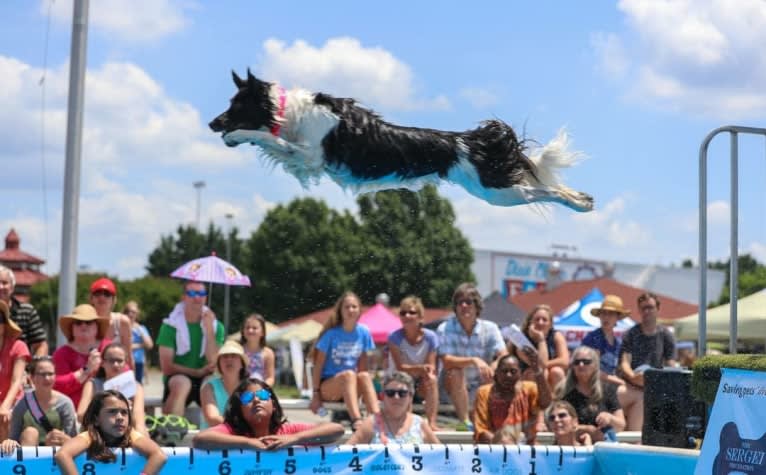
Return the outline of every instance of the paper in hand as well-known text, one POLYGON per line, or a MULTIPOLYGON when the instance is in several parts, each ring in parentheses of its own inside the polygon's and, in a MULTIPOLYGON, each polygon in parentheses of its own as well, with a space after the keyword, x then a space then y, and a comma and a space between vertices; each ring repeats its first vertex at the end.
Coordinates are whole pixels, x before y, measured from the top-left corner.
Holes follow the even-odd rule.
POLYGON ((516 324, 512 324, 503 330, 503 336, 510 340, 513 345, 520 349, 527 347, 534 351, 536 350, 535 346, 520 329, 516 324))
POLYGON ((131 370, 119 374, 119 375, 105 381, 103 385, 104 390, 113 389, 122 393, 125 397, 129 399, 135 396, 137 388, 137 381, 136 383, 134 372, 131 370))

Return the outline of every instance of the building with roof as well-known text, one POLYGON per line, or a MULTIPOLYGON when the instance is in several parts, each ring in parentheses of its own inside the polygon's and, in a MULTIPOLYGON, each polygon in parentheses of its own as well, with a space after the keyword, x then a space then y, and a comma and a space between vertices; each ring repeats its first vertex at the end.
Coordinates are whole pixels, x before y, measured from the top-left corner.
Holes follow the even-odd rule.
POLYGON ((35 256, 22 251, 20 247, 20 239, 16 231, 12 228, 7 235, 5 239, 5 247, 0 253, 0 263, 13 271, 16 280, 16 284, 14 296, 24 302, 28 301, 30 289, 35 283, 47 280, 50 277, 40 271, 40 266, 46 262, 35 256))
MULTIPOLYGON (((482 295, 488 295, 497 290, 505 297, 516 304, 515 296, 533 290, 552 289, 568 281, 589 280, 607 277, 626 285, 671 297, 679 301, 698 306, 699 292, 699 269, 619 262, 569 256, 565 254, 555 254, 550 256, 475 249, 472 270, 477 279, 477 286, 482 295)), ((707 297, 711 302, 719 299, 725 284, 725 272, 709 269, 707 273, 707 297)), ((573 300, 582 296, 578 294, 573 300)), ((603 289, 603 293, 610 293, 603 289)))
MULTIPOLYGON (((548 304, 556 316, 574 302, 580 299, 595 288, 599 289, 603 295, 612 294, 619 296, 623 301, 624 306, 630 311, 630 317, 637 323, 641 323, 641 315, 637 308, 637 298, 648 289, 631 286, 607 277, 603 277, 594 279, 565 281, 553 289, 538 289, 515 295, 511 300, 514 304, 528 312, 537 304, 548 304)), ((651 291, 656 294, 660 302, 659 318, 663 320, 673 320, 696 313, 698 309, 697 305, 681 301, 665 293, 651 291)))

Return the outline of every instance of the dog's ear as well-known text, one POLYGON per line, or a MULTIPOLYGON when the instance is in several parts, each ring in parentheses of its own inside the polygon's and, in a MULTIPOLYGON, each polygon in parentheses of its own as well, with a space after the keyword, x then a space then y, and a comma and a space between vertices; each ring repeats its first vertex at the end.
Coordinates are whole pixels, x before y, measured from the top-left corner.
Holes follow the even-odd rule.
POLYGON ((257 84, 260 81, 251 73, 250 68, 248 68, 247 73, 247 82, 249 86, 253 87, 253 90, 257 84))
POLYGON ((246 82, 238 76, 236 72, 232 69, 232 75, 233 81, 237 87, 239 89, 240 89, 245 86, 246 82))

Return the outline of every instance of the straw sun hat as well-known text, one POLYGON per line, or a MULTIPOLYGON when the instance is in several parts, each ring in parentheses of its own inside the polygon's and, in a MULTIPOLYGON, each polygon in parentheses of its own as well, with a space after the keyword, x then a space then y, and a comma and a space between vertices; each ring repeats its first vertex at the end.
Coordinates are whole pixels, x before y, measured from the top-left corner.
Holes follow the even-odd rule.
POLYGON ((243 347, 237 342, 232 340, 228 340, 222 345, 217 354, 217 361, 222 355, 232 354, 239 355, 242 361, 243 368, 247 368, 249 364, 248 358, 244 351, 243 347))
POLYGON ((591 309, 591 314, 594 316, 599 316, 602 311, 611 311, 619 313, 619 318, 621 319, 626 317, 630 314, 630 310, 626 309, 623 305, 623 301, 619 296, 613 295, 606 295, 600 307, 598 308, 591 309))
POLYGON ((2 321, 6 326, 4 335, 10 340, 16 339, 20 336, 22 332, 20 328, 10 317, 10 309, 4 301, 0 301, 0 314, 2 321))
POLYGON ((98 326, 97 340, 101 340, 105 337, 111 319, 99 317, 94 307, 88 304, 81 304, 74 308, 72 314, 59 317, 59 327, 69 342, 73 340, 73 334, 72 327, 75 321, 96 321, 98 326))

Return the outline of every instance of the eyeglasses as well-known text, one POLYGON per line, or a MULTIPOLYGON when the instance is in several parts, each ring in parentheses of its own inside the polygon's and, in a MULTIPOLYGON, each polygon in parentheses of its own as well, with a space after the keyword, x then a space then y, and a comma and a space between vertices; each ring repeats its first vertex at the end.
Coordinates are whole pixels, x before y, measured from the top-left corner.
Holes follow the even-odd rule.
POLYGON ((397 396, 400 398, 404 398, 410 395, 410 391, 407 389, 384 389, 384 393, 387 397, 394 398, 392 397, 397 396))
POLYGON ((92 295, 96 297, 111 297, 114 295, 113 294, 105 290, 98 290, 92 293, 92 295))
POLYGON ((95 321, 91 320, 75 320, 73 323, 73 325, 77 326, 82 325, 86 325, 95 324, 95 321))
POLYGON ((548 417, 549 422, 550 421, 554 421, 558 419, 564 420, 565 419, 571 415, 567 412, 561 412, 556 414, 551 413, 548 417))
POLYGON ((465 305, 466 306, 472 306, 474 305, 474 301, 471 299, 461 299, 456 302, 457 306, 465 305))
POLYGON ((400 310, 399 315, 402 316, 413 315, 417 315, 420 313, 416 310, 400 310))
POLYGON ((642 312, 656 310, 657 308, 656 306, 652 305, 644 305, 646 306, 641 306, 640 309, 642 312))
POLYGON ((191 298, 198 297, 203 297, 207 296, 207 291, 205 290, 188 290, 184 293, 189 297, 193 297, 191 298))
POLYGON ((105 358, 104 361, 105 362, 109 364, 123 364, 125 363, 125 359, 117 358, 105 358))
POLYGON ((253 401, 256 397, 260 401, 266 401, 271 399, 271 393, 268 389, 262 388, 254 392, 252 391, 247 391, 242 393, 239 398, 242 405, 246 405, 253 401))
POLYGON ((575 366, 582 365, 587 365, 585 366, 592 364, 593 360, 591 359, 583 358, 581 359, 574 359, 572 363, 574 367, 575 366))

